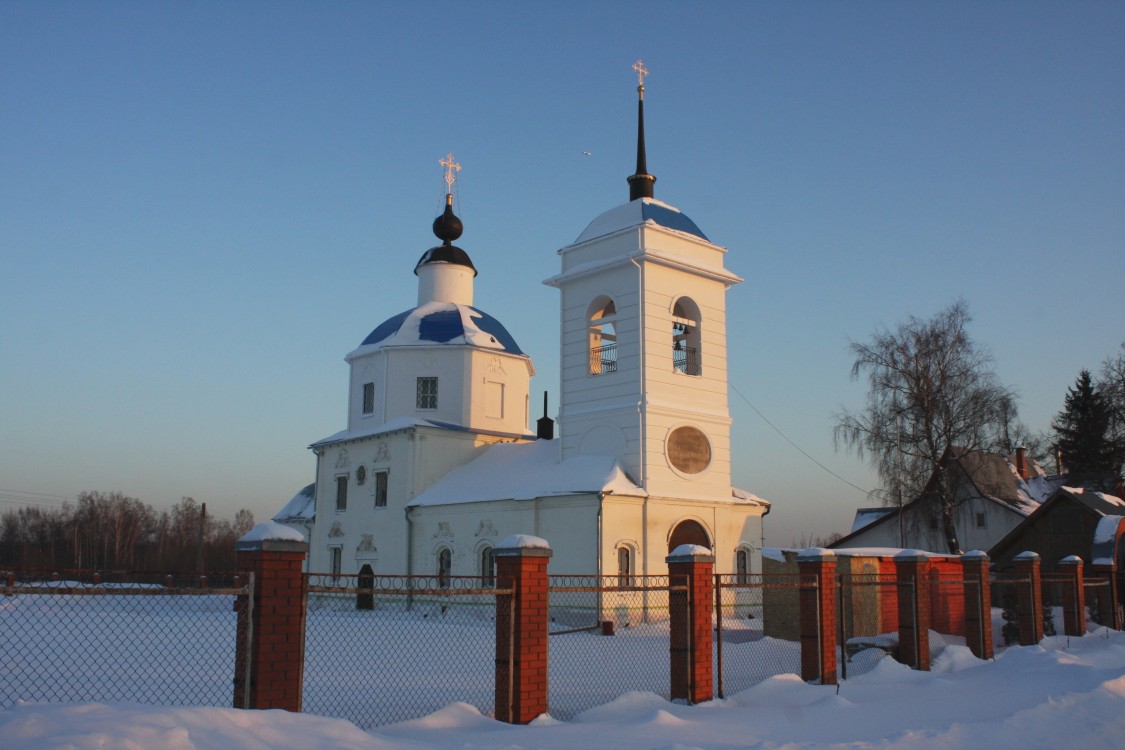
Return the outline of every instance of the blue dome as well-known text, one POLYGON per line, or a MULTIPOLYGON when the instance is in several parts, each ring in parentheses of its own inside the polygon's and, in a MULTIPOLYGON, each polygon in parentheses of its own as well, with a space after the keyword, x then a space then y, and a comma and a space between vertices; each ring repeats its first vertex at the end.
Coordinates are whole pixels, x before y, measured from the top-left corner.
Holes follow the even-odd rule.
POLYGON ((379 345, 429 345, 436 344, 467 345, 500 350, 519 355, 524 354, 512 336, 497 319, 473 307, 449 303, 432 302, 400 313, 378 325, 361 343, 361 347, 379 345))

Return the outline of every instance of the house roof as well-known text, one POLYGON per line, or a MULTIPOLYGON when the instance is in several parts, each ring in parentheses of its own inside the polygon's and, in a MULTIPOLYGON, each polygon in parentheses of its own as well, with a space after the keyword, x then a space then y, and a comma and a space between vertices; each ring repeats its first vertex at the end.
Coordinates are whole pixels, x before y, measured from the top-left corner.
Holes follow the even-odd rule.
POLYGON ((1027 528, 1059 502, 1071 502, 1097 516, 1104 517, 1125 515, 1125 500, 1105 493, 1089 491, 1079 488, 1061 486, 1054 492, 1032 513, 994 545, 989 551, 990 557, 998 557, 1026 532, 1027 528))
POLYGON ((312 521, 315 517, 315 484, 309 484, 303 488, 276 514, 271 519, 277 522, 305 522, 312 521))

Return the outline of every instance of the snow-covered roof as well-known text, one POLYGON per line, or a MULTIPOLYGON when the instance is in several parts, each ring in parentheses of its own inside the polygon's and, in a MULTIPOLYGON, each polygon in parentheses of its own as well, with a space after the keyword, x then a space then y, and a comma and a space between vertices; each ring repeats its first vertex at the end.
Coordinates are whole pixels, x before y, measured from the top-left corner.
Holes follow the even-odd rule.
POLYGON ((302 522, 312 521, 315 517, 315 484, 309 484, 300 490, 278 513, 273 516, 272 520, 280 523, 297 521, 302 522))
POLYGON ((645 224, 651 224, 686 233, 708 241, 707 237, 692 220, 675 207, 652 198, 642 198, 613 208, 594 219, 579 236, 574 245, 624 229, 645 224))
POLYGON ((848 534, 853 533, 861 529, 891 513, 895 512, 895 508, 891 507, 876 507, 872 508, 857 508, 851 529, 848 534))
POLYGON ((528 431, 519 434, 478 429, 470 429, 463 426, 440 421, 410 417, 399 417, 380 424, 366 425, 359 429, 353 430, 345 429, 312 443, 310 448, 341 442, 371 437, 417 427, 424 427, 461 432, 466 432, 518 439, 531 437, 534 433, 528 431))
POLYGON ((637 495, 645 494, 622 470, 613 456, 576 456, 560 462, 558 440, 539 440, 531 443, 500 443, 488 447, 480 457, 446 475, 414 498, 409 506, 430 506, 494 500, 529 500, 534 498, 598 492, 637 495))
POLYGON ((366 337, 357 349, 348 355, 348 359, 383 347, 431 345, 464 345, 497 350, 519 355, 524 354, 512 336, 498 320, 476 308, 460 304, 440 302, 429 302, 415 308, 399 313, 380 324, 366 337))
POLYGON ((304 534, 291 527, 271 521, 257 524, 237 541, 242 542, 280 541, 305 542, 304 534))

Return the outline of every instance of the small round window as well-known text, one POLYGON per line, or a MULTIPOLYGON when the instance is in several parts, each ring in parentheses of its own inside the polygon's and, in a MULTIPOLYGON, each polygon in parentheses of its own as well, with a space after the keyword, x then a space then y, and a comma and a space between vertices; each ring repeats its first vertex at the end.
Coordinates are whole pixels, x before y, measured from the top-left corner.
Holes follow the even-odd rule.
POLYGON ((697 428, 688 426, 682 426, 672 431, 667 440, 667 454, 669 461, 674 468, 686 474, 697 474, 705 470, 711 462, 711 446, 705 434, 697 428))

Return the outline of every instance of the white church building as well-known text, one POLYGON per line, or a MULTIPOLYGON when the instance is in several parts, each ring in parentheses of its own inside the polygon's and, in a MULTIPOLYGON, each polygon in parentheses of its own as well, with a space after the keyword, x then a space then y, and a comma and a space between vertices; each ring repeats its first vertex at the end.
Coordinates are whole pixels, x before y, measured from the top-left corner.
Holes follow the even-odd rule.
MULTIPOLYGON (((559 250, 561 272, 543 282, 561 293, 561 390, 557 426, 545 416, 530 431, 532 361, 501 323, 474 305, 474 277, 478 274, 467 252, 453 244, 463 232, 450 194, 432 229, 442 243, 424 252, 414 269, 418 282, 417 306, 382 321, 345 359, 350 369, 346 429, 313 443, 316 479, 273 518, 301 530, 309 540, 309 572, 355 574, 366 564, 377 574, 493 576, 493 545, 510 534, 529 534, 547 539, 555 552, 550 566, 555 573, 617 576, 665 574, 668 551, 686 542, 713 549, 718 573, 760 573, 763 519, 770 503, 732 486, 725 294, 742 279, 724 268, 726 249, 712 243, 687 215, 653 197, 654 178, 645 168, 643 78, 639 89, 637 172, 628 178, 631 200, 594 218, 574 242, 559 250)), ((457 165, 443 160, 449 186, 457 165)))

